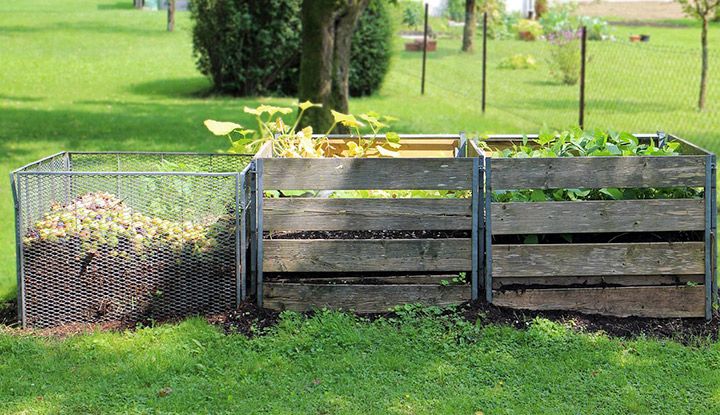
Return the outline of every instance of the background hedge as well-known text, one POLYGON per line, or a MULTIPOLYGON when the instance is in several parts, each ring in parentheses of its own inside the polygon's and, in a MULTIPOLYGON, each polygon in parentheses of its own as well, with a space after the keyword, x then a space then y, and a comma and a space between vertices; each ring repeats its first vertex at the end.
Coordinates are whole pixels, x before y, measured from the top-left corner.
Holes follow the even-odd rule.
MULTIPOLYGON (((193 48, 197 66, 201 73, 209 77, 217 91, 239 95, 296 95, 298 86, 300 59, 300 36, 301 32, 300 7, 302 0, 192 0, 191 5, 191 15, 194 22, 193 33, 193 48)), ((371 0, 367 9, 361 16, 353 38, 350 78, 350 92, 352 96, 369 95, 378 90, 388 70, 392 47, 392 20, 385 0, 371 0)))

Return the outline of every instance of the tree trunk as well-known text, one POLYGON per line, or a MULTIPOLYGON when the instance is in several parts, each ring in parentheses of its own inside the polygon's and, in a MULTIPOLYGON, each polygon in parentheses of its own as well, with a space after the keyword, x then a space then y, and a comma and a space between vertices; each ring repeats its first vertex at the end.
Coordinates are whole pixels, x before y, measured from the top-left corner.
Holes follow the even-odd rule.
POLYGON ((465 15, 465 23, 463 33, 462 51, 467 52, 473 52, 474 48, 474 41, 476 30, 476 0, 466 0, 465 15))
POLYGON ((342 112, 348 112, 348 84, 352 35, 360 13, 365 9, 369 0, 303 0, 301 11, 302 24, 300 77, 299 88, 299 98, 301 102, 307 100, 322 104, 323 108, 311 108, 305 114, 301 124, 312 126, 316 132, 323 133, 333 124, 333 118, 329 110, 333 109, 342 112))
POLYGON ((705 109, 707 93, 708 67, 708 19, 706 15, 702 21, 701 41, 702 47, 702 61, 701 70, 700 91, 698 103, 698 109, 701 111, 705 109))
POLYGON ((175 23, 175 0, 169 0, 168 4, 167 23, 167 31, 171 33, 174 29, 175 23))
POLYGON ((133 1, 135 9, 141 9, 143 6, 144 1, 142 0, 135 0, 133 1))

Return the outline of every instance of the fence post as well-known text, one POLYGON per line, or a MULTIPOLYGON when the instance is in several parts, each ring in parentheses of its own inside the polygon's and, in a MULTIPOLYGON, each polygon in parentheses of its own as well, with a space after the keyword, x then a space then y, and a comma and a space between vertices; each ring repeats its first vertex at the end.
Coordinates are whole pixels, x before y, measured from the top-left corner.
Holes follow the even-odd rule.
POLYGON ((586 50, 587 36, 586 27, 582 25, 581 30, 581 57, 580 80, 580 87, 579 110, 579 128, 584 129, 585 98, 586 56, 586 50))
POLYGON ((428 28, 428 22, 429 4, 425 3, 424 25, 423 44, 422 72, 421 77, 421 95, 424 95, 425 89, 426 64, 427 52, 428 28))
POLYGON ((482 113, 484 114, 486 110, 486 79, 487 57, 487 12, 483 12, 483 33, 482 56, 482 113))

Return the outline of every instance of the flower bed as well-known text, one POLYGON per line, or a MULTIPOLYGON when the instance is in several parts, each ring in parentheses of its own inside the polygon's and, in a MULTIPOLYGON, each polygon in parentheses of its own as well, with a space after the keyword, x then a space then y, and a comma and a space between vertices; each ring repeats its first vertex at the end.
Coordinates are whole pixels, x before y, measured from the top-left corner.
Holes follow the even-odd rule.
POLYGON ((13 172, 13 183, 16 199, 17 221, 20 319, 25 326, 42 327, 75 322, 133 321, 174 318, 194 313, 222 311, 235 305, 243 293, 244 217, 241 200, 245 198, 242 172, 251 157, 240 155, 201 155, 169 153, 61 153, 13 172))
POLYGON ((711 317, 715 283, 715 156, 680 139, 656 135, 639 136, 571 133, 558 139, 541 136, 529 141, 519 136, 491 137, 486 142, 487 191, 493 198, 486 200, 487 217, 485 286, 487 299, 497 305, 536 310, 568 310, 622 316, 683 317, 711 317))

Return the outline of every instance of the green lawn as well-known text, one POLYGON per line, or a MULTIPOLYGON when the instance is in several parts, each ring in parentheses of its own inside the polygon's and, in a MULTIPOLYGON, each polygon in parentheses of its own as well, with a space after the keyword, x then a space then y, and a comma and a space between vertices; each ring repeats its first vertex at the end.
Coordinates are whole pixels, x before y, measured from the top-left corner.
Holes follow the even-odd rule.
POLYGON ((477 325, 449 318, 419 316, 365 323, 343 313, 323 313, 307 320, 289 313, 271 334, 249 340, 241 335, 223 335, 200 319, 127 333, 98 333, 62 340, 0 335, 0 413, 211 413, 341 414, 717 414, 720 410, 720 345, 706 343, 691 348, 671 342, 644 340, 623 341, 600 335, 578 334, 548 320, 537 320, 526 330, 477 325))
MULTIPOLYGON (((361 322, 337 312, 305 320, 289 314, 273 334, 249 340, 239 335, 224 336, 200 319, 127 333, 95 333, 63 340, 13 334, 0 326, 0 413, 216 412, 285 413, 461 413, 465 414, 536 413, 671 413, 716 414, 720 412, 720 344, 703 342, 691 348, 670 341, 610 339, 602 335, 577 334, 541 319, 524 331, 429 318, 412 318, 399 322, 361 322), (158 396, 162 388, 172 388, 168 396, 158 396)), ((269 101, 288 105, 290 99, 236 99, 202 96, 210 85, 193 67, 188 16, 180 13, 175 34, 164 32, 164 14, 131 10, 129 0, 26 0, 0 2, 0 259, 0 298, 11 298, 15 291, 14 233, 7 173, 23 164, 61 150, 158 150, 213 151, 224 149, 225 142, 208 134, 201 123, 205 118, 228 119, 249 123, 241 107, 269 101)), ((352 111, 374 110, 401 118, 395 128, 401 132, 535 132, 543 123, 558 128, 574 122, 576 89, 551 82, 544 61, 536 71, 500 71, 490 67, 489 112, 480 114, 479 57, 458 54, 459 39, 440 39, 440 50, 429 57, 427 95, 419 96, 419 54, 399 53, 380 95, 351 102, 352 111)), ((713 90, 711 111, 702 116, 692 109, 695 86, 673 79, 672 95, 658 95, 667 72, 653 73, 638 87, 627 69, 633 65, 693 67, 689 59, 667 63, 663 53, 627 55, 597 44, 594 62, 614 60, 619 67, 606 73, 590 68, 588 99, 600 101, 587 118, 590 125, 651 131, 675 122, 685 136, 713 149, 719 149, 718 88, 713 90), (593 85, 614 85, 600 96, 593 85)), ((651 33, 653 45, 695 47, 697 27, 681 29, 617 28, 618 36, 641 31, 651 33)), ((496 58, 521 51, 540 54, 533 44, 510 41, 491 43, 490 52, 496 58)), ((713 40, 720 36, 720 29, 712 27, 713 40)))

